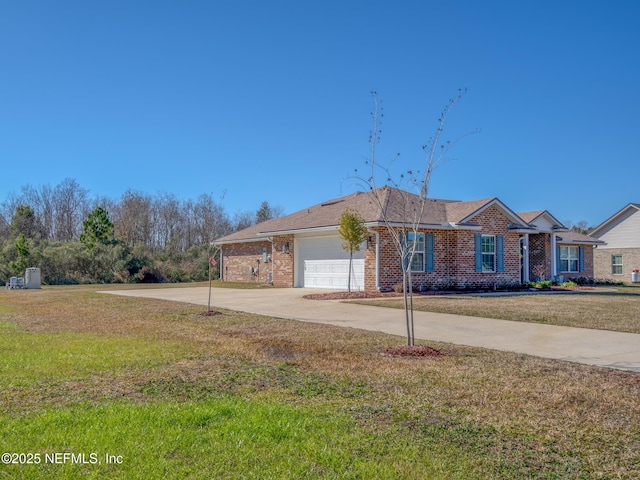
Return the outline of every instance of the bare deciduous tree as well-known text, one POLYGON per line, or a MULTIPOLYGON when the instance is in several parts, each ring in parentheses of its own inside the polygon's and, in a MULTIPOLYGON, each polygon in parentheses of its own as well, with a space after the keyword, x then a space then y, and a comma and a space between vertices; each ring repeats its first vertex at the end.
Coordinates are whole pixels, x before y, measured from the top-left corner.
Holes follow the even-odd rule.
POLYGON ((152 242, 152 200, 149 195, 138 192, 132 190, 128 190, 123 194, 117 207, 112 214, 113 221, 115 228, 115 237, 129 247, 134 247, 136 244, 141 243, 151 246, 152 242))
POLYGON ((386 165, 381 164, 376 157, 376 150, 381 134, 381 122, 383 115, 376 91, 372 93, 374 107, 371 114, 373 123, 369 138, 370 150, 370 157, 367 162, 368 168, 367 176, 363 176, 356 171, 355 178, 372 192, 372 196, 382 214, 382 219, 400 259, 404 300, 404 307, 407 336, 407 345, 411 346, 415 344, 415 337, 413 315, 413 297, 412 266, 417 248, 424 240, 423 224, 431 177, 434 170, 445 161, 448 153, 461 137, 454 141, 441 141, 445 125, 451 111, 462 98, 467 90, 459 90, 458 94, 450 100, 440 115, 435 132, 422 147, 424 157, 421 170, 408 169, 395 178, 390 170, 398 156, 386 165), (395 189, 396 208, 400 215, 400 222, 390 220, 384 205, 384 192, 382 184, 395 189), (383 174, 384 182, 378 182, 377 177, 383 174))
POLYGON ((53 193, 54 211, 54 236, 56 240, 63 241, 70 241, 73 239, 77 239, 82 231, 82 223, 89 211, 89 207, 87 199, 88 191, 83 188, 74 180, 70 178, 66 178, 59 184, 55 188, 53 193))

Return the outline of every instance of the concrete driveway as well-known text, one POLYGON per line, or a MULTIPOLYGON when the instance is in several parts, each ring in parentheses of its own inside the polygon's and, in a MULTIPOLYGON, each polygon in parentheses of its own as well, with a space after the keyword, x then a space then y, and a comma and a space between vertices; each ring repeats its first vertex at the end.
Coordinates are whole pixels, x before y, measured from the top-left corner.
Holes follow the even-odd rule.
MULTIPOLYGON (((640 334, 635 334, 499 320, 437 313, 414 312, 416 339, 438 341, 519 353, 610 368, 640 372, 640 334)), ((213 288, 211 299, 212 307, 241 311, 275 317, 383 332, 406 337, 406 330, 403 311, 394 309, 329 301, 305 300, 302 295, 323 292, 316 289, 239 289, 213 288)), ((188 287, 108 291, 102 292, 119 295, 152 298, 203 305, 208 305, 208 287, 188 287)))

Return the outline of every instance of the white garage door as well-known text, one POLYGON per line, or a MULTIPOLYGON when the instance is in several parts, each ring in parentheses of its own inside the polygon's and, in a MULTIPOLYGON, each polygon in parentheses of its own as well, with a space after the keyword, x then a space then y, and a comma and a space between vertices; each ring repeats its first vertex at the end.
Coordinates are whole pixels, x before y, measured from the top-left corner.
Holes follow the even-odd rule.
MULTIPOLYGON (((341 240, 338 236, 305 238, 299 240, 298 247, 299 285, 309 288, 347 289, 349 272, 349 253, 343 249, 341 240)), ((354 252, 353 265, 353 271, 351 279, 351 290, 364 290, 364 244, 359 252, 354 252)))

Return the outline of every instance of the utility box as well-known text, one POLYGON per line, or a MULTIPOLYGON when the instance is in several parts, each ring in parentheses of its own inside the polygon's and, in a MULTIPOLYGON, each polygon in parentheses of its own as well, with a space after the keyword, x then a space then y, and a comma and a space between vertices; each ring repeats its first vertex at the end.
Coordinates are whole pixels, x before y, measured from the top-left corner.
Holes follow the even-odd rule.
POLYGON ((41 289, 41 272, 40 268, 32 267, 26 269, 25 273, 25 277, 24 288, 29 289, 41 289))

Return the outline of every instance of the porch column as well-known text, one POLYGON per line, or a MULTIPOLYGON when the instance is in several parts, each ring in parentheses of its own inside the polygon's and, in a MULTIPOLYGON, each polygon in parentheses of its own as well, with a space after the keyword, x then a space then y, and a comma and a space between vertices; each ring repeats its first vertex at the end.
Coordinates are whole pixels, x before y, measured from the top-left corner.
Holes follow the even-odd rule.
POLYGON ((523 259, 522 257, 521 267, 523 270, 522 275, 523 283, 526 283, 530 281, 530 276, 529 272, 530 268, 530 260, 529 237, 528 233, 521 236, 522 247, 522 251, 523 259))
POLYGON ((376 290, 380 292, 380 235, 378 231, 375 231, 376 245, 376 254, 375 252, 376 260, 375 272, 376 280, 376 290))
POLYGON ((557 247, 556 249, 557 242, 555 233, 550 233, 551 245, 551 256, 550 254, 551 261, 551 271, 552 281, 557 275, 557 260, 556 255, 557 247))

